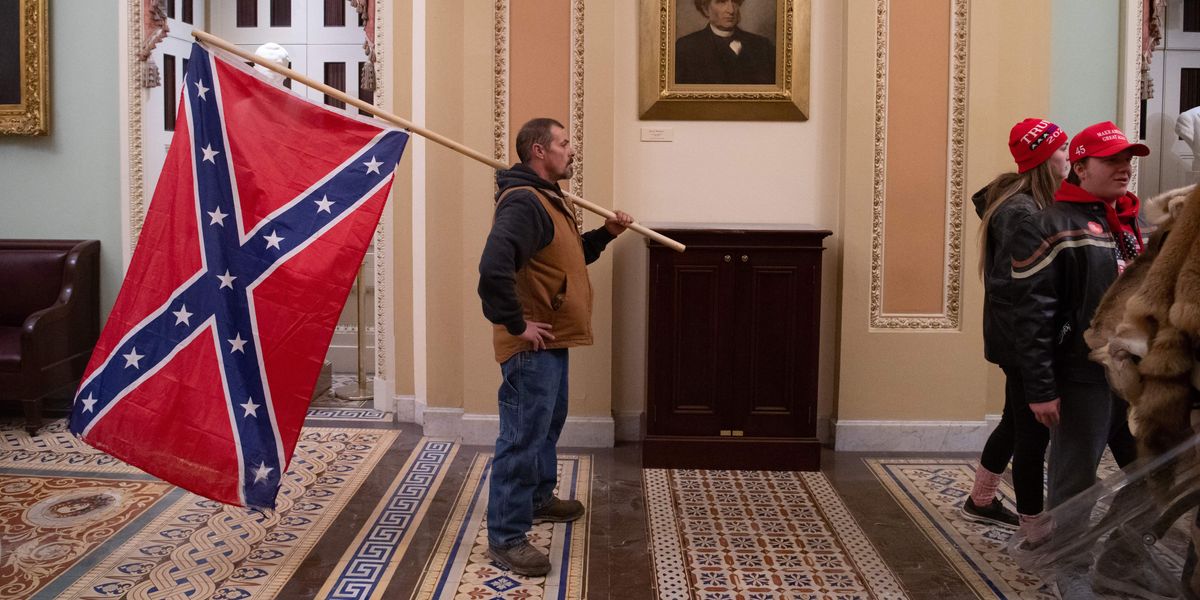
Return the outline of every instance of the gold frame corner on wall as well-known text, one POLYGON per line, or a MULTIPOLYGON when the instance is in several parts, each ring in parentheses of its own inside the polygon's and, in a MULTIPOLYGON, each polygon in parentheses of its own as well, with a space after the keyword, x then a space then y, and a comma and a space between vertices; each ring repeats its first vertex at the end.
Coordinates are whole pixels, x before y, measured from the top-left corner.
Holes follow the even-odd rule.
POLYGON ((49 47, 48 30, 48 0, 18 0, 18 42, 20 61, 14 82, 20 91, 20 100, 15 103, 0 104, 0 135, 17 135, 34 136, 47 135, 49 131, 49 76, 48 53, 49 47))
POLYGON ((758 121, 803 121, 809 119, 811 0, 770 0, 776 4, 776 83, 769 85, 725 84, 675 84, 675 25, 678 7, 692 8, 692 0, 640 0, 641 6, 639 25, 639 115, 642 120, 735 120, 758 121))

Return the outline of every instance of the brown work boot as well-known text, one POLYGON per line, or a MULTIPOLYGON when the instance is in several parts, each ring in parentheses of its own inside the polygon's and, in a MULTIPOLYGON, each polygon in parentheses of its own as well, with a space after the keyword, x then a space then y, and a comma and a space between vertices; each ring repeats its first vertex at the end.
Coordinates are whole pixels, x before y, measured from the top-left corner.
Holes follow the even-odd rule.
POLYGON ((578 519, 585 514, 585 507, 579 500, 563 500, 556 497, 552 497, 549 503, 542 507, 535 510, 533 516, 533 523, 552 522, 570 522, 578 519))
POLYGON ((526 540, 515 546, 505 549, 501 549, 489 544, 488 553, 490 558, 501 568, 523 576, 534 577, 544 576, 550 571, 551 565, 548 557, 536 549, 526 540))

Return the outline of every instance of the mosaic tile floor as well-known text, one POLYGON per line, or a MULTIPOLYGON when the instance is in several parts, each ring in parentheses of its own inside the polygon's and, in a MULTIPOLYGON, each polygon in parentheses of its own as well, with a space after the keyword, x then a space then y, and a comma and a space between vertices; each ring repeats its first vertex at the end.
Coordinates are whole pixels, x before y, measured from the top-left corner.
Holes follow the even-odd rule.
POLYGON ((657 598, 711 600, 781 600, 786 598, 877 599, 897 600, 908 597, 822 473, 646 469, 644 473, 656 584, 657 598))

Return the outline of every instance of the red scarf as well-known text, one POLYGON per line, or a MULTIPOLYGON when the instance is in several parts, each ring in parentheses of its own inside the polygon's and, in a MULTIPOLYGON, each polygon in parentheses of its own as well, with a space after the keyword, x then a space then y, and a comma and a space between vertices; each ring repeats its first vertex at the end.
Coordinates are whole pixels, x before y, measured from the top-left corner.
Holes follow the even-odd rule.
POLYGON ((1136 245, 1136 254, 1140 254, 1143 248, 1140 232, 1137 222, 1137 218, 1140 208, 1140 201, 1137 196, 1129 192, 1117 199, 1115 205, 1094 196, 1077 185, 1064 181, 1055 195, 1055 201, 1079 203, 1099 203, 1104 206, 1107 224, 1114 239, 1119 243, 1124 239, 1132 239, 1136 245))

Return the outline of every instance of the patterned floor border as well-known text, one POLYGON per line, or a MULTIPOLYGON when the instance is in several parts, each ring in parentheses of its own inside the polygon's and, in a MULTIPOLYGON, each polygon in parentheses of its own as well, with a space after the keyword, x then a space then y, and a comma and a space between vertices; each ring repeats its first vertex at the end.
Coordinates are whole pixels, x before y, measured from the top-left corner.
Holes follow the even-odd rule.
POLYGON ((306 415, 308 419, 336 421, 392 422, 392 413, 371 408, 348 408, 316 407, 309 408, 306 415))
MULTIPOLYGON (((575 523, 536 523, 529 534, 530 542, 540 550, 549 554, 552 567, 548 576, 533 578, 520 576, 498 568, 487 557, 486 515, 491 454, 477 454, 458 497, 454 511, 440 535, 437 549, 431 557, 414 595, 413 600, 543 600, 582 600, 586 589, 587 540, 591 511, 575 523)), ((590 455, 560 455, 558 496, 565 499, 576 499, 590 506, 592 464, 590 455)))
POLYGON ((651 559, 655 576, 656 598, 668 600, 716 600, 720 599, 771 600, 787 598, 865 598, 899 600, 908 596, 823 474, 814 472, 723 471, 643 469, 651 544, 651 559))
MULTIPOLYGON (((281 489, 277 510, 262 512, 222 505, 175 488, 137 523, 111 534, 105 542, 41 588, 33 598, 131 598, 200 597, 226 600, 274 598, 399 435, 398 431, 308 427, 303 432, 281 489)), ((150 477, 77 441, 57 422, 33 438, 11 430, 0 431, 0 467, 6 475, 44 473, 64 480, 73 477, 137 479, 150 477)))
MULTIPOLYGON (((1005 547, 1012 535, 1009 530, 969 521, 960 516, 959 507, 964 499, 969 496, 978 462, 970 459, 937 459, 898 458, 894 459, 864 459, 873 473, 923 532, 980 598, 1018 598, 1036 600, 1052 600, 1056 597, 1052 589, 1037 577, 1020 569, 1006 552, 1005 547)), ((1014 504, 1012 486, 1004 482, 997 491, 997 496, 1011 509, 1014 504)))
POLYGON ((412 534, 420 525, 433 498, 439 489, 459 447, 454 441, 422 438, 386 492, 319 592, 316 597, 331 599, 350 599, 381 598, 412 540, 412 534))
POLYGON ((37 435, 31 436, 23 430, 23 421, 10 421, 0 422, 0 470, 7 474, 22 471, 37 473, 52 471, 67 471, 80 473, 129 474, 150 478, 141 471, 81 442, 68 431, 65 419, 59 419, 41 428, 37 435))
MULTIPOLYGON (((1036 576, 1020 569, 1004 549, 1012 535, 1010 531, 969 521, 961 517, 959 508, 963 500, 970 494, 978 461, 969 459, 886 458, 882 459, 864 459, 869 468, 915 523, 981 598, 1015 598, 1045 600, 1056 598, 1053 590, 1036 576)), ((1110 452, 1106 451, 1098 468, 1097 477, 1105 478, 1119 472, 1110 452)), ((1015 509, 1012 486, 1005 480, 997 491, 998 497, 1011 509, 1015 509)))

